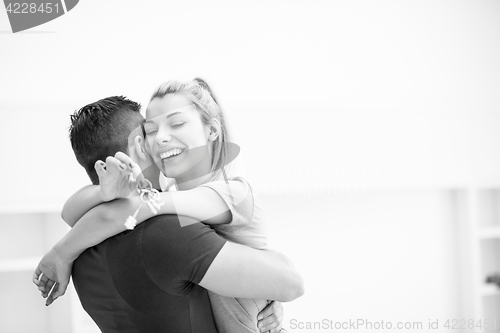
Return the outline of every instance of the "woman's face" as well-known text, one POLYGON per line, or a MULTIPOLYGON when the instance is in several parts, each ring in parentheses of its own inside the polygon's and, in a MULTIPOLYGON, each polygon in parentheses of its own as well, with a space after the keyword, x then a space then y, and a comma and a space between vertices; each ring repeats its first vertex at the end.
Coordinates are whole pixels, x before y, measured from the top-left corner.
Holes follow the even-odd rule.
POLYGON ((209 173, 211 168, 208 140, 209 134, 209 128, 203 124, 198 111, 189 99, 181 94, 169 94, 162 98, 156 98, 151 101, 146 111, 146 121, 144 125, 146 136, 146 145, 156 164, 166 177, 175 178, 178 184, 189 181, 209 173))

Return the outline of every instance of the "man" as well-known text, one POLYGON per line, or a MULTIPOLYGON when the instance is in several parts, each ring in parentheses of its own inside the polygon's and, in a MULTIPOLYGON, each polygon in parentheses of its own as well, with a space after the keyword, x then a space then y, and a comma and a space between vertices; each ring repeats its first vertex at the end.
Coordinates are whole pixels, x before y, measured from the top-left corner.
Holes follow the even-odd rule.
MULTIPOLYGON (((114 230, 118 226, 123 228, 123 222, 113 223, 113 215, 124 205, 129 204, 128 199, 120 199, 97 207, 87 213, 73 228, 42 260, 35 274, 35 281, 48 287, 44 291, 45 296, 58 297, 65 288, 64 282, 48 296, 48 289, 57 281, 65 281, 74 258, 73 277, 75 286, 83 306, 103 332, 216 332, 206 289, 228 297, 275 299, 289 302, 303 294, 302 280, 286 257, 276 252, 256 250, 228 242, 221 238, 209 227, 201 223, 194 223, 181 227, 175 215, 161 215, 141 224, 133 231, 121 233, 102 242, 102 231, 98 236, 91 231, 99 229, 114 230), (98 244, 82 253, 70 253, 66 244, 74 244, 82 240, 81 236, 98 244), (107 211, 110 218, 102 220, 93 218, 97 211, 107 211), (43 265, 51 260, 57 267, 52 270, 43 265)), ((122 97, 111 97, 86 106, 73 116, 70 136, 77 160, 84 166, 94 185, 98 180, 93 164, 119 151, 128 151, 131 156, 144 156, 140 142, 133 140, 128 141, 129 133, 145 121, 139 113, 139 105, 122 97)), ((247 332, 243 326, 240 332, 247 332)))

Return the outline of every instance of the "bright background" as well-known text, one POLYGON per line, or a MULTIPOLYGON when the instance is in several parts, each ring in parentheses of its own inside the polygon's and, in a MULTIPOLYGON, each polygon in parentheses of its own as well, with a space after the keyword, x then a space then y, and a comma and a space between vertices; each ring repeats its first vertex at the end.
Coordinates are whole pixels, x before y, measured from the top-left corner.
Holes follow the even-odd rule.
MULTIPOLYGON (((84 105, 111 95, 124 95, 146 106, 153 89, 167 79, 206 78, 225 108, 243 155, 248 176, 259 192, 269 218, 272 245, 291 257, 306 281, 306 295, 285 306, 285 325, 292 332, 306 331, 291 327, 294 322, 368 320, 374 322, 423 322, 424 332, 429 320, 483 318, 472 281, 482 257, 475 252, 467 235, 473 219, 463 211, 464 197, 479 188, 492 195, 491 214, 499 221, 500 155, 497 148, 500 138, 500 1, 256 1, 241 3, 230 1, 154 1, 82 0, 74 9, 58 19, 22 33, 11 34, 6 12, 0 9, 0 130, 2 189, 0 193, 0 295, 0 332, 96 332, 72 292, 47 309, 29 279, 40 257, 67 229, 57 216, 68 195, 90 182, 73 156, 67 134, 70 114, 84 105)), ((500 312, 500 296, 494 292, 488 300, 500 312)), ((334 331, 320 327, 309 331, 334 331)), ((494 256, 492 267, 499 267, 494 256)), ((492 310, 500 323, 500 314, 492 310)))

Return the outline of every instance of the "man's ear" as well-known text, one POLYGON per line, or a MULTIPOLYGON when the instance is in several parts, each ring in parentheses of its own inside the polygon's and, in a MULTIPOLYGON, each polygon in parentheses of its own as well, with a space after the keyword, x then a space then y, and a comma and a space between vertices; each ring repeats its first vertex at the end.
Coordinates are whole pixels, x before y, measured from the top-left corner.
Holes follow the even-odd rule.
POLYGON ((216 141, 221 135, 221 128, 220 123, 218 120, 218 119, 213 118, 211 121, 211 122, 208 127, 209 127, 210 132, 208 136, 208 140, 214 142, 212 141, 216 141))
POLYGON ((134 138, 134 147, 137 155, 140 159, 145 160, 146 160, 146 152, 144 142, 144 138, 141 136, 139 135, 134 138))

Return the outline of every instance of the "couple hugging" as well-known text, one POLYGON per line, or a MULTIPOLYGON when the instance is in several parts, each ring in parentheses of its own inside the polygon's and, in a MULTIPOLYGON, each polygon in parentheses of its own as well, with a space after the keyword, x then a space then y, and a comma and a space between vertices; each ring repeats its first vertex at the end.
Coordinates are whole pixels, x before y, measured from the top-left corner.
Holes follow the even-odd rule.
POLYGON ((282 332, 283 309, 280 302, 292 301, 304 293, 303 280, 288 258, 278 252, 268 249, 262 207, 247 181, 232 172, 228 165, 236 156, 239 150, 231 141, 227 122, 216 98, 207 83, 200 79, 185 82, 170 81, 163 84, 154 92, 146 111, 146 120, 140 113, 140 105, 123 97, 109 97, 83 107, 71 116, 70 141, 77 160, 85 169, 93 184, 80 189, 66 202, 61 216, 72 228, 41 260, 33 275, 33 281, 49 304, 64 294, 72 274, 73 282, 83 307, 104 333, 113 332, 196 332, 205 333, 282 332), (170 181, 161 192, 160 172, 170 181))

